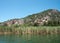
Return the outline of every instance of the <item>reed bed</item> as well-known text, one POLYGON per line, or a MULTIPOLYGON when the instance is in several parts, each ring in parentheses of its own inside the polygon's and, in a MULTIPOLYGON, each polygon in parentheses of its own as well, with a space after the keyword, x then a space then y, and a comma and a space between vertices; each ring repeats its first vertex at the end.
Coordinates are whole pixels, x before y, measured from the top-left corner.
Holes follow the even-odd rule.
POLYGON ((2 27, 4 28, 0 27, 0 33, 8 34, 6 33, 10 34, 8 33, 17 34, 60 34, 60 26, 21 26, 16 28, 14 27, 4 27, 6 28, 2 27))

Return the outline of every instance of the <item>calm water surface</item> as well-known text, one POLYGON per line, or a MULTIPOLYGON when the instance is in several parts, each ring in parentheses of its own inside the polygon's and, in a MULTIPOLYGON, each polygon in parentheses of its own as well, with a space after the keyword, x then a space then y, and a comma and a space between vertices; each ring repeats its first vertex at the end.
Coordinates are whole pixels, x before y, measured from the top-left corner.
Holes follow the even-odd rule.
POLYGON ((60 43, 60 35, 0 35, 0 43, 60 43))

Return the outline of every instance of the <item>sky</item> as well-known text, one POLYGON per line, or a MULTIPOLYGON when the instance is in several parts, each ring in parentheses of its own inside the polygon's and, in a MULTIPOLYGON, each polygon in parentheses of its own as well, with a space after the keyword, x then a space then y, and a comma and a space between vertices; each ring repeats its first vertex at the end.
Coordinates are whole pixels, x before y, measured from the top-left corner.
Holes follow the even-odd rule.
POLYGON ((55 9, 60 10, 60 6, 59 3, 60 5, 60 0, 0 0, 0 22, 1 22, 11 19, 18 18, 22 18, 32 14, 36 13, 49 9, 55 9))

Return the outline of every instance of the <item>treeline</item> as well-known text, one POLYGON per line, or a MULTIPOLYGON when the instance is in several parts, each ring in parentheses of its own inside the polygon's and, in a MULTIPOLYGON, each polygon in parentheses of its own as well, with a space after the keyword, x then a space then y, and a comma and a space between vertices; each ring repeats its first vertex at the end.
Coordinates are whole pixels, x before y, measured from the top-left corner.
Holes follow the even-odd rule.
POLYGON ((26 26, 60 26, 60 21, 49 21, 47 22, 43 22, 42 24, 36 23, 38 22, 34 23, 35 22, 32 23, 28 23, 23 25, 26 26))
POLYGON ((44 23, 44 26, 60 26, 60 21, 49 21, 46 23, 44 23))

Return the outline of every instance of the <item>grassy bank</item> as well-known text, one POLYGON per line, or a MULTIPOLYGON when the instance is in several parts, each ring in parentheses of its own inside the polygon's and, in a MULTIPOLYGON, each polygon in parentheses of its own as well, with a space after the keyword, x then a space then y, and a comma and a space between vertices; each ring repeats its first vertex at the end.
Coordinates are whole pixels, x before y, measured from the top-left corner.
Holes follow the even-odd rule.
POLYGON ((15 27, 11 27, 3 26, 5 27, 0 26, 0 34, 12 34, 10 33, 15 34, 60 34, 60 26, 36 26, 38 27, 34 26, 23 26, 15 27))

